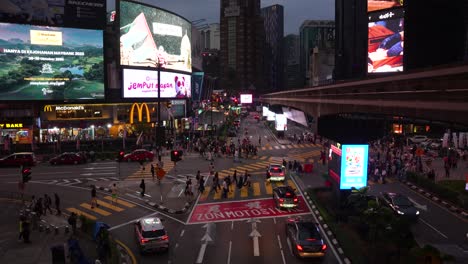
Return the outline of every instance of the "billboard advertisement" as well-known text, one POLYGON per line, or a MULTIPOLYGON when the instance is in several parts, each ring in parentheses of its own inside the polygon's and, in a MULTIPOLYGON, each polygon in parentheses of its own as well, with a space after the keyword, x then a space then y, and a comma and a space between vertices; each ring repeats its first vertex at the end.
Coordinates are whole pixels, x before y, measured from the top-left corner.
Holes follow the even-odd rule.
MULTIPOLYGON (((158 72, 154 70, 123 69, 123 98, 158 98, 158 72)), ((162 72, 160 74, 160 85, 161 89, 160 94, 161 98, 191 98, 191 75, 171 72, 162 72)))
POLYGON ((402 8, 388 10, 369 13, 368 34, 368 73, 385 72, 398 72, 403 71, 404 32, 404 9, 402 8))
POLYGON ((152 67, 156 68, 159 63, 163 69, 168 69, 188 72, 192 72, 191 43, 191 23, 183 18, 167 11, 157 8, 138 3, 127 1, 120 1, 120 64, 123 66, 137 66, 152 67))
POLYGON ((75 100, 104 99, 103 36, 103 30, 79 29, 0 23, 0 100, 75 100))
POLYGON ((354 188, 358 189, 367 186, 367 181, 368 153, 368 145, 343 145, 342 148, 341 166, 340 181, 340 189, 349 189, 354 188))
POLYGON ((253 101, 252 94, 241 94, 240 97, 240 103, 243 104, 251 104, 253 101))
POLYGON ((82 0, 78 1, 66 0, 1 0, 0 11, 0 21, 13 23, 24 24, 45 25, 59 27, 85 28, 96 29, 104 29, 106 24, 106 1, 100 0, 82 0))
POLYGON ((278 131, 286 131, 287 129, 287 119, 286 115, 282 114, 276 114, 275 125, 275 129, 278 131))
POLYGON ((367 11, 370 12, 386 9, 403 6, 404 2, 404 0, 367 0, 367 11))
POLYGON ((204 72, 194 72, 192 75, 192 99, 195 101, 200 101, 202 96, 203 90, 203 86, 204 72))
POLYGON ((264 106, 262 106, 262 115, 263 117, 267 117, 268 115, 269 110, 268 107, 264 106))

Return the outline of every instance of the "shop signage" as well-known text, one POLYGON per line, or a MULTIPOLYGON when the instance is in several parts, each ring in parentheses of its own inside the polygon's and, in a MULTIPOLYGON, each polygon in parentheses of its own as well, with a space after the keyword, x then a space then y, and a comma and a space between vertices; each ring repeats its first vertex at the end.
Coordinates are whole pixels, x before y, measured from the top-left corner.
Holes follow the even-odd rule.
POLYGON ((0 129, 4 129, 19 128, 23 128, 23 123, 0 123, 0 129))
POLYGON ((44 112, 52 112, 53 110, 51 105, 45 105, 43 109, 44 112))
POLYGON ((216 222, 246 219, 254 217, 257 218, 268 218, 282 216, 306 214, 311 212, 307 206, 305 201, 302 196, 298 196, 299 200, 299 206, 296 208, 288 210, 281 210, 276 208, 274 200, 270 198, 266 199, 260 199, 240 201, 225 203, 215 203, 201 204, 196 206, 189 221, 191 223, 216 222))
POLYGON ((55 108, 56 111, 60 111, 75 110, 83 110, 85 109, 83 105, 57 105, 55 108))
POLYGON ((130 113, 130 124, 133 124, 134 122, 134 112, 135 108, 137 109, 138 117, 138 121, 141 122, 143 121, 143 110, 146 110, 146 122, 149 123, 151 119, 150 116, 150 112, 147 104, 145 103, 140 103, 142 104, 136 103, 134 103, 131 108, 130 113))

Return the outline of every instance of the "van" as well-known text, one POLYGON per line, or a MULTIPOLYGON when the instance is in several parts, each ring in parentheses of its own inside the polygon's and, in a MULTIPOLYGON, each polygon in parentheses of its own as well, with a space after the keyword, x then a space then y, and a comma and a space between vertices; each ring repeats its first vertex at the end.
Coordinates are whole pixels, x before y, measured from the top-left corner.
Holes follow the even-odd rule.
POLYGON ((7 166, 14 167, 19 167, 23 165, 26 166, 32 166, 36 165, 37 161, 34 153, 32 152, 21 152, 19 153, 15 153, 7 156, 0 159, 0 166, 5 167, 9 167, 7 166))

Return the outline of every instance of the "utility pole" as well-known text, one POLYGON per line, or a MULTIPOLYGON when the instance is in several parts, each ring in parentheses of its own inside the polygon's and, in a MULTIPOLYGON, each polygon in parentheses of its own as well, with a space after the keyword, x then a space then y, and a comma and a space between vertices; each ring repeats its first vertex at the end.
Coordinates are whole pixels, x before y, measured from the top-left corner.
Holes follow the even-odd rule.
POLYGON ((156 134, 156 138, 158 157, 158 161, 161 161, 161 157, 160 152, 162 147, 160 143, 161 143, 160 139, 158 138, 162 136, 161 134, 160 136, 161 128, 160 130, 161 124, 161 114, 160 116, 161 111, 161 107, 160 88, 160 78, 161 64, 158 56, 158 65, 157 63, 158 68, 157 72, 158 88, 158 104, 157 119, 156 134))

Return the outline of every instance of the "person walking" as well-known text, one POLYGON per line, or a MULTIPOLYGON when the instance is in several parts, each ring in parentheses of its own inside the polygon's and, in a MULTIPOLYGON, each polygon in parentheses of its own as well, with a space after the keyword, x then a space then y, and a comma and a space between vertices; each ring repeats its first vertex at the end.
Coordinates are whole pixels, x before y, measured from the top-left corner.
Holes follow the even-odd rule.
POLYGON ((117 202, 117 192, 118 192, 116 184, 114 183, 112 187, 111 186, 111 190, 112 204, 118 203, 117 202))
POLYGON ((235 170, 233 176, 233 181, 235 184, 236 186, 238 182, 237 175, 237 170, 235 170))
POLYGON ((227 180, 225 179, 223 180, 222 191, 222 198, 227 198, 228 189, 227 180))
POLYGON ((151 164, 151 170, 150 168, 152 177, 153 183, 155 180, 155 169, 153 164, 151 164))
POLYGON ((95 186, 93 184, 91 191, 91 209, 94 209, 95 205, 97 207, 99 207, 98 203, 97 202, 97 195, 95 186))
POLYGON ((215 191, 213 192, 217 193, 217 190, 220 184, 219 183, 219 177, 217 172, 216 172, 213 178, 212 184, 212 188, 211 191, 215 191))
POLYGON ((232 180, 231 182, 231 177, 229 174, 225 179, 225 181, 227 185, 228 192, 229 192, 233 191, 231 190, 231 186, 232 180))
POLYGON ((77 217, 77 214, 74 212, 72 212, 68 219, 68 222, 72 228, 72 234, 76 234, 77 217))
POLYGON ((31 229, 30 231, 31 225, 30 227, 30 222, 25 218, 21 223, 22 236, 24 243, 31 243, 30 239, 30 235, 31 229))
POLYGON ((52 210, 51 209, 52 200, 51 200, 50 196, 49 196, 46 194, 44 194, 44 214, 45 216, 48 209, 49 211, 50 212, 48 213, 53 214, 52 210))
POLYGON ((144 197, 145 193, 145 187, 146 189, 144 179, 142 179, 139 187, 141 188, 141 196, 144 197))
POLYGON ((61 215, 60 204, 60 199, 57 193, 54 193, 55 203, 55 207, 57 211, 57 215, 59 216, 61 215))
POLYGON ((203 176, 201 176, 199 183, 199 190, 200 194, 204 193, 205 189, 205 181, 203 176))
POLYGON ((201 174, 200 170, 198 170, 196 175, 196 179, 198 183, 199 182, 201 175, 201 174))

